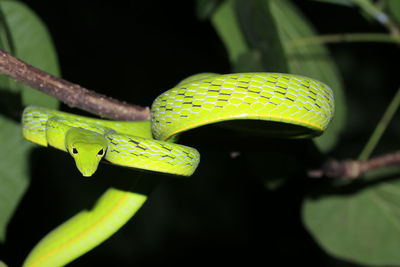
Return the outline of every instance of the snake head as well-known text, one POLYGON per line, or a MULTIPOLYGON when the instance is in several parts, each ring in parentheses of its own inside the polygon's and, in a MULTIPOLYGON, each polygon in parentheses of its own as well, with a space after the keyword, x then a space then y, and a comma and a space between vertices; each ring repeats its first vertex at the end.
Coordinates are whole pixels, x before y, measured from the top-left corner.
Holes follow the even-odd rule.
POLYGON ((78 169, 84 177, 89 177, 93 175, 97 169, 99 163, 105 153, 105 148, 98 144, 79 143, 75 143, 71 148, 69 152, 75 160, 76 165, 78 169))
POLYGON ((101 135, 97 133, 90 131, 82 129, 73 128, 67 132, 66 145, 68 151, 74 159, 77 167, 83 176, 88 177, 92 176, 96 172, 98 165, 100 161, 106 153, 107 145, 107 140, 101 135))

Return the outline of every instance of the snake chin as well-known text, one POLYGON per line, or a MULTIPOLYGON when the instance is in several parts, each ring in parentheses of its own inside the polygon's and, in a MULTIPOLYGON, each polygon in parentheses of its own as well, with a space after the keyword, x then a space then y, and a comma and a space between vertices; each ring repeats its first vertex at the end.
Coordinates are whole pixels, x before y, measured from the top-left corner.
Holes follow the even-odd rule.
POLYGON ((82 176, 86 177, 90 177, 96 172, 97 168, 93 170, 93 169, 82 168, 78 167, 78 166, 77 164, 78 169, 82 175, 82 176))

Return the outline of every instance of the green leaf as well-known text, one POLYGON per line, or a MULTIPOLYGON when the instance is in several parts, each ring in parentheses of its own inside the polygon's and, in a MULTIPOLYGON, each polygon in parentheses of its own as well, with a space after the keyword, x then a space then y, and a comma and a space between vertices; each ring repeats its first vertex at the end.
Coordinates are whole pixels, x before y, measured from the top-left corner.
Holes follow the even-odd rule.
POLYGON ((349 261, 369 265, 389 266, 400 265, 400 181, 399 177, 400 167, 382 169, 369 176, 368 182, 372 185, 357 189, 355 185, 349 185, 354 188, 348 192, 338 192, 334 194, 317 197, 310 197, 305 200, 303 207, 303 218, 305 225, 320 246, 329 253, 337 257, 343 258, 349 261), (383 181, 383 175, 390 173, 397 173, 397 177, 392 175, 390 180, 383 181))
POLYGON ((240 27, 251 49, 260 53, 263 68, 260 71, 281 72, 288 72, 287 62, 276 27, 275 23, 270 11, 269 0, 236 0, 235 10, 239 19, 240 27))
POLYGON ((392 16, 393 16, 398 23, 400 22, 400 1, 398 0, 387 0, 387 8, 392 16))
MULTIPOLYGON (((353 0, 313 0, 315 1, 328 3, 333 4, 344 5, 348 6, 352 6, 354 5, 353 0)), ((394 0, 396 1, 398 0, 394 0)))
POLYGON ((261 71, 263 68, 261 56, 260 52, 256 51, 249 51, 239 55, 233 70, 235 72, 254 72, 261 71))
MULTIPOLYGON (((4 31, 8 31, 11 45, 13 49, 14 56, 38 68, 46 71, 57 76, 61 75, 55 49, 50 36, 46 27, 40 19, 25 5, 17 1, 3 0, 0 3, 0 7, 4 16, 7 27, 4 31)), ((58 108, 58 102, 55 98, 31 88, 20 84, 17 84, 13 81, 9 81, 8 88, 13 87, 17 87, 22 93, 22 103, 25 105, 38 105, 53 108, 58 108)), ((2 84, 1 88, 7 88, 2 84)), ((8 47, 2 47, 4 50, 8 47)))
POLYGON ((296 40, 307 37, 317 37, 314 29, 304 16, 293 6, 290 1, 282 0, 271 0, 271 11, 275 19, 281 39, 284 44, 285 53, 289 63, 289 68, 291 73, 303 75, 322 81, 332 88, 334 92, 335 102, 335 115, 327 131, 320 137, 315 139, 316 144, 320 150, 326 152, 333 148, 339 138, 339 136, 345 125, 346 105, 341 78, 333 61, 329 53, 324 45, 318 44, 300 45, 302 46, 295 45, 296 40))
POLYGON ((196 3, 196 10, 197 16, 200 20, 204 20, 207 19, 212 16, 213 13, 221 2, 223 1, 221 0, 197 0, 196 3))
POLYGON ((242 33, 239 27, 239 23, 235 13, 234 6, 234 0, 226 0, 214 13, 211 19, 213 25, 219 36, 223 42, 227 50, 230 61, 232 66, 238 61, 239 57, 249 52, 250 50, 242 33))
POLYGON ((2 261, 0 261, 0 267, 7 267, 7 265, 2 261))
MULTIPOLYGON (((29 183, 28 155, 32 144, 22 139, 21 128, 19 124, 20 116, 23 106, 34 104, 54 108, 58 108, 58 101, 52 97, 46 95, 26 86, 17 83, 2 74, 0 80, 0 137, 3 143, 0 155, 0 241, 4 240, 7 225, 26 189, 29 183)), ((55 51, 49 35, 44 25, 36 15, 25 5, 17 1, 2 0, 0 3, 0 42, 1 48, 9 51, 22 60, 26 61, 32 65, 54 74, 59 75, 58 65, 55 51)))
POLYGON ((3 140, 0 155, 0 237, 0 241, 5 240, 6 227, 16 208, 20 199, 24 193, 29 183, 28 152, 33 145, 21 138, 21 128, 19 124, 0 115, 0 140, 3 140))
POLYGON ((213 25, 226 47, 233 71, 238 72, 261 71, 287 72, 286 61, 276 29, 269 10, 269 6, 265 0, 253 0, 249 1, 245 0, 227 0, 215 11, 212 17, 212 21, 213 25))

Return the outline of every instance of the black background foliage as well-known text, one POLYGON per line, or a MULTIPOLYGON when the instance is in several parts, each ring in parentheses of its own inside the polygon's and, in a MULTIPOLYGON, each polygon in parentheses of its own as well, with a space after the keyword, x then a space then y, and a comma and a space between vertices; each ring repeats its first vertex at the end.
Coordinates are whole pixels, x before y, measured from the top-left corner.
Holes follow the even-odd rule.
MULTIPOLYGON (((257 263, 273 266, 288 264, 326 266, 351 266, 327 256, 314 242, 301 224, 300 210, 302 197, 314 184, 304 177, 304 165, 310 164, 306 158, 313 155, 309 141, 299 142, 269 139, 258 145, 255 139, 237 138, 224 139, 232 134, 220 130, 210 129, 187 133, 180 142, 197 147, 202 155, 202 164, 194 176, 185 180, 174 177, 164 177, 141 211, 113 237, 86 255, 73 262, 71 266, 140 266, 158 264, 225 264, 242 263, 251 265, 257 263), (264 185, 264 179, 280 177, 279 172, 290 173, 291 179, 276 190, 270 192, 264 185), (252 168, 253 164, 246 153, 255 153, 265 158, 255 163, 265 169, 264 176, 252 168), (231 159, 230 151, 246 151, 237 158, 231 159), (278 162, 274 157, 281 157, 278 162)), ((148 106, 156 96, 191 74, 202 72, 230 73, 230 67, 224 47, 209 22, 201 22, 196 18, 194 1, 122 1, 118 3, 82 1, 25 1, 45 22, 53 37, 58 52, 63 78, 91 89, 131 103, 148 106)), ((114 181, 120 179, 133 179, 139 172, 102 164, 98 173, 90 179, 80 177, 71 159, 64 153, 50 149, 36 148, 31 155, 32 183, 9 226, 6 244, 0 247, 0 257, 11 266, 18 266, 37 241, 52 229, 84 208, 90 208, 98 196, 114 181)), ((394 70, 390 67, 398 58, 397 47, 377 44, 339 44, 330 47, 344 77, 349 103, 362 112, 349 115, 349 125, 358 125, 353 129, 347 129, 343 136, 341 149, 334 152, 335 157, 354 157, 361 148, 388 101, 397 87, 394 70)), ((356 10, 312 1, 295 1, 320 32, 348 32, 383 31, 379 26, 367 23, 356 10)), ((386 139, 399 132, 395 126, 386 139)), ((390 148, 390 142, 384 142, 380 149, 390 148)), ((145 179, 156 179, 146 174, 145 179)))

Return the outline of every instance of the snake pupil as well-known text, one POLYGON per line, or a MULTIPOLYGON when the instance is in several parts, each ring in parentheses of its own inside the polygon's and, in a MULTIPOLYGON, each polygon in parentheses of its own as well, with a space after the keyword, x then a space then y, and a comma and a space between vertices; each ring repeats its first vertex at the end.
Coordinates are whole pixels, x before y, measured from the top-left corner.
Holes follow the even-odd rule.
POLYGON ((104 150, 102 148, 98 153, 99 156, 102 156, 104 154, 104 150))
POLYGON ((78 155, 78 150, 75 148, 73 148, 72 151, 72 153, 76 155, 77 153, 78 155))

